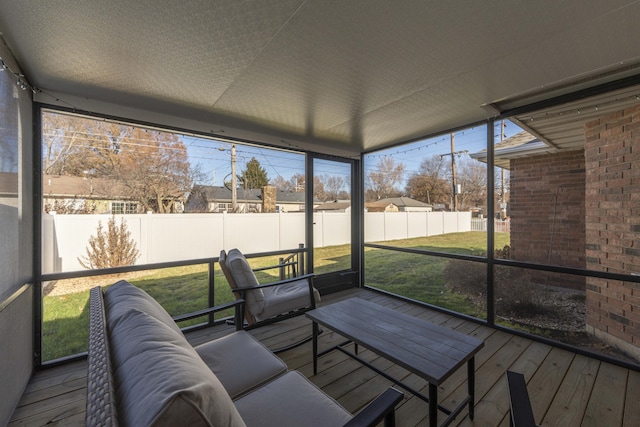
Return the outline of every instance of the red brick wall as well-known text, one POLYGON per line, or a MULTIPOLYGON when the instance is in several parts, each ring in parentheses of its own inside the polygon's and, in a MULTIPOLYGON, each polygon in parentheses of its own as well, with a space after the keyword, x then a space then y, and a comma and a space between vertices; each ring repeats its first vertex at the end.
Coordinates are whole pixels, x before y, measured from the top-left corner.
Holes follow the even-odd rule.
MULTIPOLYGON (((511 248, 511 259, 579 268, 585 268, 585 167, 583 150, 572 151, 535 156, 511 160, 510 182, 511 248)), ((584 279, 577 277, 543 272, 539 273, 532 272, 532 279, 538 283, 584 290, 584 279)))
MULTIPOLYGON (((603 117, 585 124, 586 195, 586 253, 587 269, 620 273, 640 273, 640 105, 603 117)), ((588 278, 587 283, 587 330, 634 355, 640 357, 640 284, 593 278, 588 278)))

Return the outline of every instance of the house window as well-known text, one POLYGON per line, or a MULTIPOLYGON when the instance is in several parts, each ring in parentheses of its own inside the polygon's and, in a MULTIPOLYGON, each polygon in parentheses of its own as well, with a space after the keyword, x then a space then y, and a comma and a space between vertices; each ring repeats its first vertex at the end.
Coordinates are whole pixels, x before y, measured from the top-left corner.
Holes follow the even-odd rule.
POLYGON ((217 210, 215 211, 220 212, 231 212, 232 210, 232 204, 230 203, 218 203, 217 210))
POLYGON ((138 212, 138 204, 133 202, 111 202, 111 214, 133 214, 138 212))

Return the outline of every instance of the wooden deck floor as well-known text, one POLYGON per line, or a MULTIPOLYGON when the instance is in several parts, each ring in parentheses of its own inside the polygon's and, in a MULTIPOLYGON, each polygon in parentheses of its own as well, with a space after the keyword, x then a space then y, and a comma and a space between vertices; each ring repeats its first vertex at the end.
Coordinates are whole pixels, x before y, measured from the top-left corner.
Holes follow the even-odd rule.
MULTIPOLYGON (((462 426, 508 426, 508 402, 504 373, 506 369, 522 372, 526 378, 536 420, 544 426, 638 426, 640 421, 640 373, 469 322, 368 291, 354 291, 326 297, 323 304, 356 294, 372 301, 451 328, 484 340, 485 346, 476 357, 476 416, 473 422, 463 413, 453 424, 462 426)), ((13 416, 9 426, 84 425, 86 369, 86 362, 77 362, 35 373, 13 416)), ((388 381, 339 352, 333 352, 320 359, 318 375, 312 376, 311 343, 279 354, 291 369, 299 370, 351 412, 356 412, 390 385, 388 381)), ((303 316, 253 331, 254 335, 272 349, 294 342, 310 332, 310 322, 303 316)), ((426 426, 427 404, 408 393, 397 410, 398 426, 426 426)), ((453 407, 464 397, 466 386, 466 369, 461 369, 440 387, 439 396, 444 406, 453 407)), ((366 350, 360 350, 361 356, 380 368, 420 390, 428 386, 424 381, 366 350)), ((192 343, 197 344, 227 333, 232 329, 226 327, 218 327, 188 334, 192 343)), ((326 330, 321 336, 320 347, 343 339, 326 330)))

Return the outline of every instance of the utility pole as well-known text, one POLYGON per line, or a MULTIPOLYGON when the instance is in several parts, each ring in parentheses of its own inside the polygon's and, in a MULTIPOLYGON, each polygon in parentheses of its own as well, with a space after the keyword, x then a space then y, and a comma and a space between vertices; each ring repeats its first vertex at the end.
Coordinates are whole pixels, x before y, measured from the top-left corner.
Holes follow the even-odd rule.
MULTIPOLYGON (((505 172, 504 168, 501 168, 501 202, 505 204, 505 172)), ((501 127, 500 142, 503 142, 504 136, 504 132, 505 124, 503 119, 501 122, 501 127)))
POLYGON ((454 137, 454 133, 450 133, 451 145, 451 151, 452 171, 453 193, 453 205, 454 211, 458 212, 458 203, 457 180, 456 171, 455 154, 454 137))
POLYGON ((237 192, 236 187, 237 189, 236 165, 236 145, 232 143, 231 152, 231 189, 232 211, 233 213, 237 212, 237 192))
POLYGON ((439 155, 441 159, 447 156, 451 155, 452 175, 452 185, 453 195, 452 199, 453 203, 453 211, 458 211, 458 195, 457 174, 456 169, 455 156, 468 153, 469 150, 455 151, 455 146, 454 133, 450 133, 451 143, 451 152, 449 153, 439 155))

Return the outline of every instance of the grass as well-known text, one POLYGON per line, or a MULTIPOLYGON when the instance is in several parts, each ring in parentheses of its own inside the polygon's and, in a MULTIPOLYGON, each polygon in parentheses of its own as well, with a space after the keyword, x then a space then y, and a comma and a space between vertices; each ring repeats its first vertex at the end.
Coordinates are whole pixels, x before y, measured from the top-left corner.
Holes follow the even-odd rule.
MULTIPOLYGON (((365 256, 365 281, 367 285, 420 301, 425 302, 458 312, 481 318, 486 318, 486 311, 474 304, 465 296, 446 286, 442 271, 449 261, 445 258, 398 252, 371 248, 367 248, 365 256)), ((465 233, 453 233, 430 237, 424 237, 385 243, 385 245, 467 255, 486 256, 486 232, 467 232, 465 233)), ((495 246, 500 249, 509 243, 509 234, 500 233, 495 235, 495 246)), ((471 261, 461 261, 466 264, 471 261)))
MULTIPOLYGON (((446 308, 480 317, 485 316, 462 296, 451 291, 443 285, 442 269, 448 259, 366 248, 365 257, 365 281, 369 285, 421 301, 438 305, 446 308)), ((89 289, 58 296, 45 296, 43 303, 43 351, 42 360, 46 361, 86 351, 88 339, 88 314, 89 289)), ((157 300, 173 316, 199 310, 208 306, 208 273, 206 264, 155 270, 143 275, 138 274, 129 278, 125 274, 121 277, 142 288, 157 300)), ((486 232, 469 232, 386 242, 388 246, 405 247, 452 253, 482 255, 486 254, 486 232)), ((314 249, 315 271, 318 274, 350 268, 350 245, 314 249)), ((214 272, 214 292, 216 305, 230 301, 234 298, 217 263, 214 272)), ((277 264, 277 257, 249 259, 253 268, 277 264)), ((260 282, 265 283, 277 280, 276 272, 260 271, 257 275, 260 282)), ((508 243, 508 234, 496 234, 496 246, 501 248, 508 243)), ((198 319, 182 323, 182 327, 204 321, 198 319)), ((226 316, 232 313, 224 313, 220 316, 226 316)))
MULTIPOLYGON (((100 283, 93 278, 87 278, 86 281, 96 281, 96 283, 85 286, 85 290, 58 296, 45 296, 43 302, 42 360, 47 361, 87 351, 88 341, 89 308, 89 288, 100 283)), ((208 269, 206 264, 155 270, 143 275, 137 274, 131 277, 124 274, 108 283, 113 283, 122 279, 127 280, 144 290, 157 300, 172 316, 188 313, 208 307, 208 269)), ((234 297, 227 282, 217 264, 214 271, 214 292, 216 305, 231 301, 234 297)), ((249 260, 253 268, 277 264, 276 256, 249 260)), ((265 283, 277 280, 276 273, 260 272, 256 275, 261 283, 265 283)), ((206 321, 205 317, 180 323, 181 328, 206 321)), ((216 314, 216 318, 220 318, 232 315, 232 310, 216 314)))

